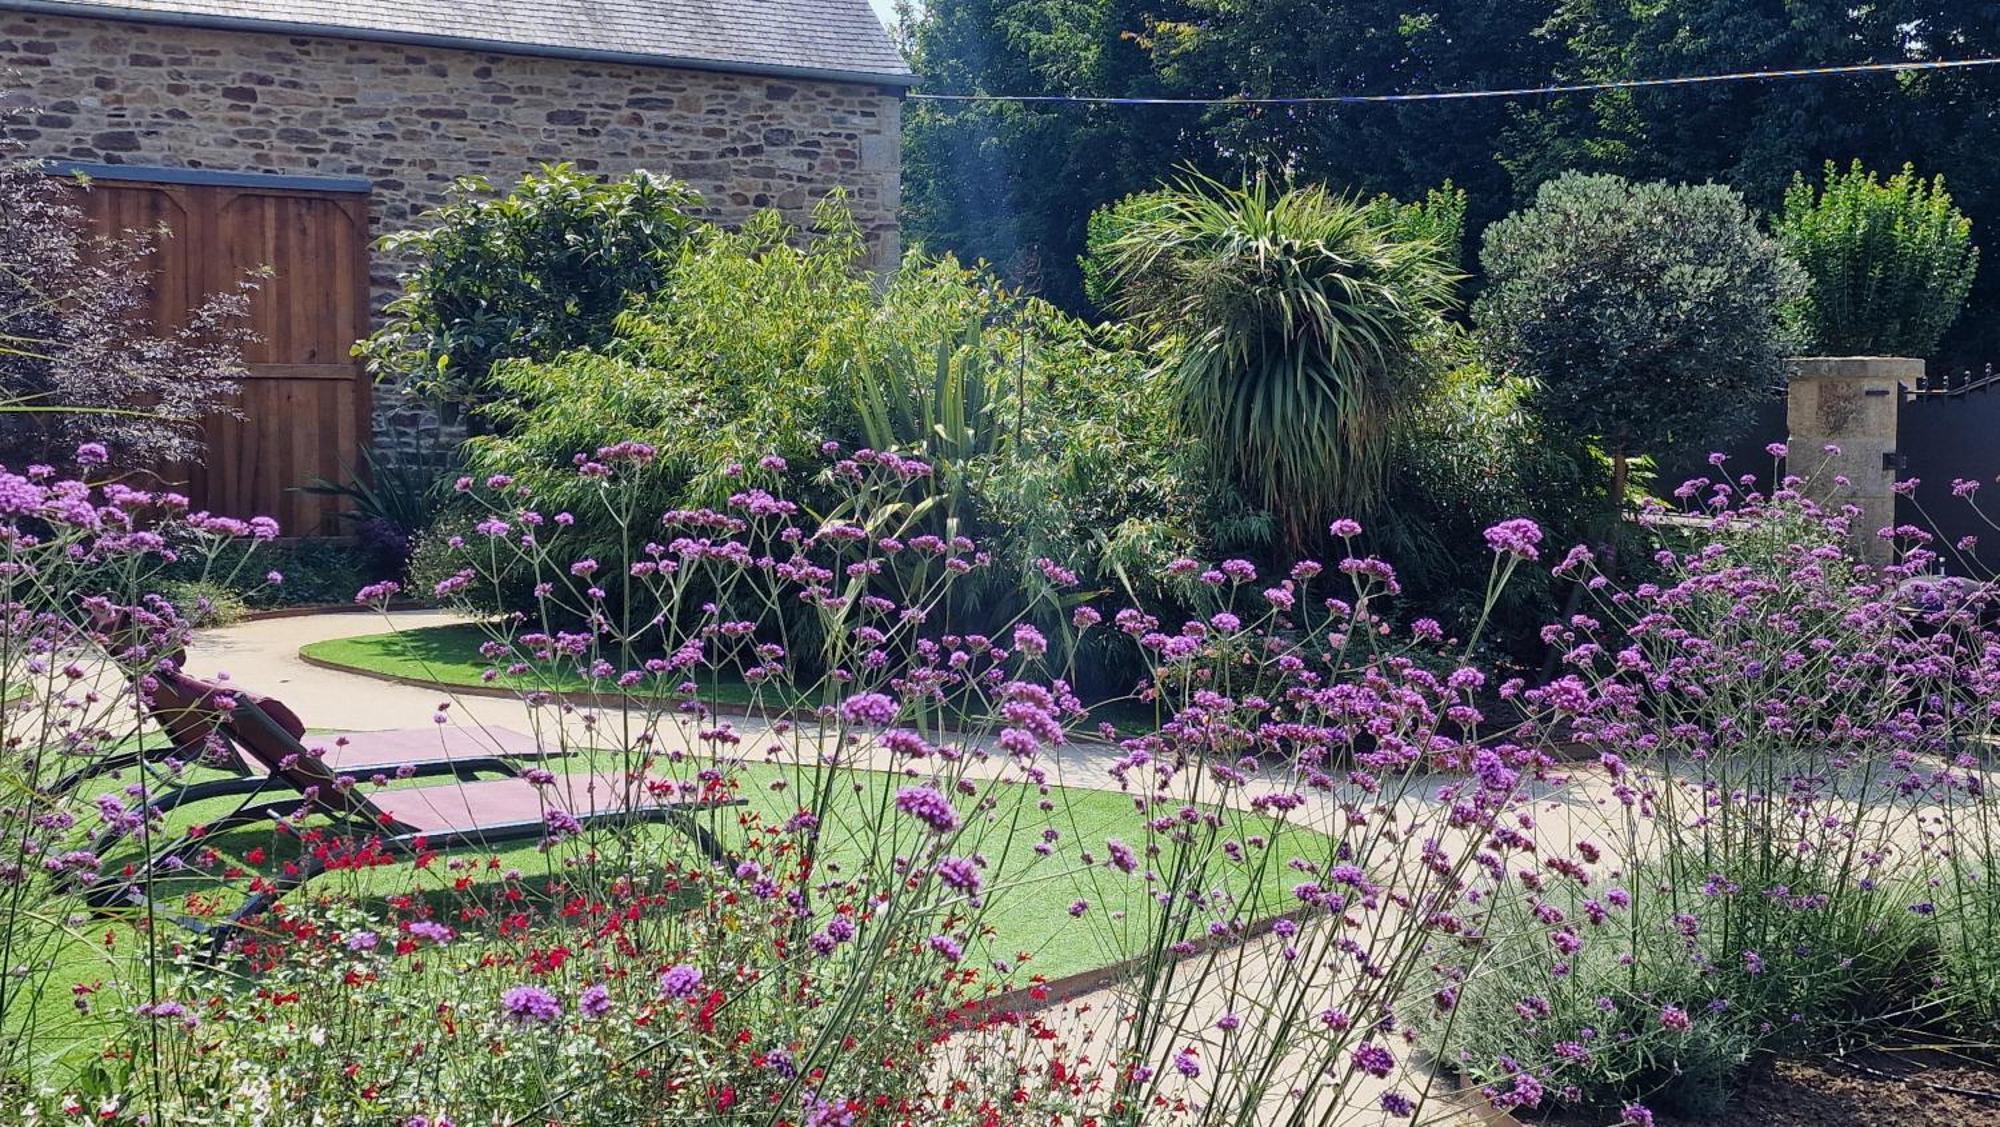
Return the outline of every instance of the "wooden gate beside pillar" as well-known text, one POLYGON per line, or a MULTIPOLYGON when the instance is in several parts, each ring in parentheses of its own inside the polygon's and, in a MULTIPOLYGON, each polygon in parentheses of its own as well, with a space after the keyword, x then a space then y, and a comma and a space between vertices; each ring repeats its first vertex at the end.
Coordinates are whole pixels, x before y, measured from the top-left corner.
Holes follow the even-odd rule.
POLYGON ((88 168, 92 187, 78 201, 95 231, 163 228, 171 234, 155 238, 150 308, 145 313, 157 325, 179 325, 206 296, 255 280, 249 325, 257 338, 244 350, 249 374, 240 397, 241 418, 214 417, 204 425, 205 453, 200 464, 163 470, 170 481, 179 476, 196 508, 239 517, 266 515, 277 518, 286 536, 339 535, 339 500, 298 491, 316 479, 343 480, 356 471, 372 435, 368 377, 349 350, 368 329, 368 196, 365 189, 299 188, 289 178, 180 174, 175 170, 88 168))

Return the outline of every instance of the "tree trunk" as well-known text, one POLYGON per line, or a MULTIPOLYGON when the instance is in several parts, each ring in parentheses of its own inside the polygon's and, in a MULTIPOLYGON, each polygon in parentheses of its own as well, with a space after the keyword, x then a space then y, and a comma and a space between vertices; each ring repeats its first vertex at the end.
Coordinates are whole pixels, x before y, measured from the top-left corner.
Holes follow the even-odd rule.
POLYGON ((1628 490, 1630 471, 1628 454, 1620 447, 1612 451, 1613 468, 1609 489, 1610 510, 1609 515, 1610 523, 1605 535, 1603 545, 1604 573, 1615 580, 1617 574, 1618 550, 1621 537, 1626 496, 1628 490))

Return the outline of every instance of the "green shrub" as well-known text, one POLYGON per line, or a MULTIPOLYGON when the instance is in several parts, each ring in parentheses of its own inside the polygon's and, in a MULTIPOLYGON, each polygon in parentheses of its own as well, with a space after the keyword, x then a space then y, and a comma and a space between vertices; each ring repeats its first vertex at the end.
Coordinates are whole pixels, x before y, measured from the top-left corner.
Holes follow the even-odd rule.
POLYGON ((1455 270, 1462 266, 1467 198, 1465 191, 1448 180, 1442 185, 1428 191, 1423 200, 1404 203, 1385 193, 1369 201, 1368 208, 1373 222, 1402 240, 1426 242, 1435 247, 1448 265, 1455 270))
POLYGON ((1990 819, 1976 810, 1946 810, 1943 819, 1958 850, 1959 863, 1952 866, 1936 895, 1941 953, 1936 994, 1945 1012, 1956 1017, 1960 1032, 1975 1039, 1988 1038, 2000 1024, 2000 883, 2000 835, 1990 819))
POLYGON ((1516 891, 1495 906, 1492 931, 1519 938, 1493 951, 1494 964, 1506 973, 1475 974, 1458 994, 1456 1011, 1430 1019, 1434 1038, 1450 1023, 1452 1042, 1474 1081, 1507 1090, 1511 1070, 1485 1071, 1495 1061, 1540 1078, 1564 1109, 1614 1113, 1627 1101, 1642 1100, 1656 1111, 1707 1117, 1722 1113, 1746 1066, 1759 1055, 1822 1048, 1848 1023, 1907 1015, 1921 989, 1928 949, 1924 922, 1908 910, 1916 882, 1886 882, 1861 890, 1812 886, 1783 868, 1783 841, 1769 847, 1704 852, 1697 843, 1636 866, 1616 890, 1567 888, 1552 898, 1516 891), (1564 956, 1535 931, 1554 906, 1583 940, 1575 954, 1564 956), (1793 878, 1782 897, 1771 894, 1774 855, 1780 872, 1793 878), (1684 1030, 1661 1020, 1670 1007, 1690 1017, 1684 1030), (1629 911, 1606 905, 1606 894, 1632 897, 1629 911), (1834 899, 1837 910, 1799 906, 1834 899))
POLYGON ((1616 176, 1572 173, 1542 185, 1532 206, 1494 224, 1485 233, 1481 259, 1490 286, 1473 308, 1477 323, 1505 368, 1537 381, 1532 406, 1552 423, 1601 446, 1614 464, 1610 503, 1621 506, 1632 457, 1711 442, 1782 376, 1781 359, 1794 345, 1783 314, 1804 292, 1804 275, 1757 222, 1736 192, 1716 184, 1633 183, 1616 176))
MULTIPOLYGON (((207 555, 170 560, 161 570, 161 583, 191 597, 206 596, 227 620, 235 620, 242 610, 303 606, 348 606, 361 586, 385 576, 370 569, 370 553, 360 545, 327 540, 276 540, 255 544, 226 542, 207 555)), ((224 624, 219 620, 204 625, 224 624)))
MULTIPOLYGON (((720 505, 738 491, 786 477, 789 491, 809 504, 831 504, 827 485, 804 472, 759 466, 768 454, 798 466, 821 464, 824 441, 919 456, 935 467, 925 495, 894 511, 895 533, 977 536, 998 563, 957 585, 949 609, 954 629, 976 631, 1027 613, 1061 646, 1073 593, 1058 594, 1040 561, 1081 573, 1090 592, 1129 587, 1145 598, 1162 564, 1189 549, 1208 495, 1198 463, 1169 433, 1169 417, 1145 356, 1128 332, 1087 327, 1047 305, 1008 291, 984 271, 914 253, 880 286, 865 268, 864 242, 843 207, 825 206, 809 236, 766 214, 733 233, 715 232, 689 245, 676 268, 671 296, 643 302, 621 318, 609 342, 546 362, 506 362, 495 368, 497 432, 469 442, 469 472, 478 479, 506 471, 531 488, 544 510, 578 513, 577 537, 603 563, 632 558, 663 510, 720 505), (573 458, 623 440, 652 445, 635 511, 623 521, 587 518, 594 482, 575 473, 573 458)), ((417 548, 411 580, 421 592, 456 573, 446 546, 453 535, 471 537, 470 520, 451 514, 417 548)), ((516 609, 529 605, 530 580, 498 587, 498 600, 516 609)))
POLYGON ((691 188, 643 170, 609 182, 559 163, 541 168, 503 195, 482 178, 455 181, 447 202, 421 216, 414 227, 384 237, 382 249, 410 261, 401 294, 386 307, 384 326, 358 347, 376 378, 398 380, 419 394, 456 407, 475 407, 490 398, 493 365, 505 359, 549 360, 573 348, 598 346, 610 338, 614 318, 637 298, 661 292, 684 243, 699 227, 689 213, 701 201, 691 188))
POLYGON ((162 585, 161 594, 181 610, 189 625, 196 628, 207 628, 230 625, 240 621, 249 610, 243 592, 227 584, 210 579, 181 582, 169 582, 162 585))
POLYGON ((1801 307, 1812 348, 1824 354, 1929 356, 1962 310, 1977 270, 1978 250, 1971 242, 1971 221, 1953 205, 1941 175, 1926 183, 1909 164, 1885 182, 1856 160, 1845 173, 1828 161, 1823 186, 1816 188, 1797 174, 1786 194, 1776 229, 1785 246, 1811 278, 1811 288, 1801 307))
MULTIPOLYGON (((1374 550, 1397 564, 1411 612, 1432 615, 1451 627, 1466 626, 1480 613, 1488 566, 1481 553, 1484 529, 1507 519, 1528 515, 1543 524, 1555 544, 1581 541, 1606 485, 1587 449, 1531 410, 1532 382, 1494 370, 1479 360, 1461 332, 1440 333, 1427 350, 1436 364, 1452 364, 1413 408, 1399 431, 1391 461, 1387 499, 1365 520, 1374 550)), ((1492 609, 1495 643, 1525 652, 1535 648, 1534 634, 1550 614, 1551 577, 1542 571, 1524 572, 1505 588, 1503 604, 1492 609)))
MULTIPOLYGON (((1371 548, 1395 562, 1404 580, 1407 613, 1437 616, 1449 626, 1467 626, 1479 612, 1487 572, 1482 530, 1501 520, 1529 514, 1550 527, 1558 538, 1577 538, 1604 485, 1588 451, 1566 433, 1546 425, 1526 404, 1533 385, 1483 365, 1464 332, 1439 318, 1414 340, 1401 413, 1391 438, 1382 495, 1371 508, 1347 514, 1363 518, 1371 548)), ((1155 511, 1202 530, 1199 538, 1178 527, 1160 544, 1198 541, 1212 553, 1267 555, 1279 539, 1271 512, 1261 506, 1261 495, 1242 496, 1225 482, 1207 481, 1198 448, 1174 446, 1176 494, 1155 511)), ((1429 243, 1450 265, 1458 264, 1463 238, 1465 193, 1447 183, 1413 204, 1378 195, 1364 204, 1368 222, 1404 241, 1429 243)), ((1093 214, 1083 276, 1099 305, 1113 301, 1113 246, 1127 233, 1157 219, 1172 200, 1167 192, 1137 194, 1093 214)), ((1508 585, 1504 606, 1493 609, 1496 642, 1527 649, 1552 585, 1540 574, 1508 585)), ((1128 552, 1157 552, 1153 525, 1135 516, 1106 545, 1107 559, 1122 561, 1128 552)), ((1127 325, 1122 346, 1135 354, 1146 345, 1144 332, 1127 325)), ((1170 433, 1175 419, 1163 403, 1151 431, 1170 433)), ((1104 448, 1132 457, 1124 443, 1104 448)), ((1147 480, 1165 480, 1156 468, 1147 480)))
POLYGON ((1117 284, 1112 248, 1133 229, 1163 213, 1169 201, 1168 193, 1156 190, 1134 194, 1092 211, 1086 223, 1085 252, 1078 259, 1083 294, 1095 309, 1110 311, 1117 300, 1117 284))
POLYGON ((371 450, 363 450, 364 472, 347 472, 343 483, 319 478, 301 490, 311 494, 341 498, 349 504, 337 515, 353 534, 367 558, 368 571, 379 577, 400 576, 407 566, 416 541, 433 524, 448 496, 448 486, 456 475, 456 456, 441 450, 428 455, 381 457, 371 450))
MULTIPOLYGON (((855 429, 839 383, 846 349, 874 310, 861 235, 844 209, 830 205, 821 209, 819 229, 808 238, 767 212, 735 232, 713 231, 686 247, 674 271, 674 295, 641 303, 619 319, 611 338, 595 349, 576 349, 551 360, 503 362, 492 374, 501 399, 485 409, 500 433, 475 438, 467 445, 468 465, 475 477, 504 471, 526 476, 546 508, 584 511, 581 499, 594 488, 575 473, 572 456, 625 440, 654 446, 658 454, 647 470, 648 501, 667 507, 720 503, 743 484, 736 468, 768 454, 796 459, 855 429)), ((599 530, 606 550, 616 544, 615 530, 599 530)))

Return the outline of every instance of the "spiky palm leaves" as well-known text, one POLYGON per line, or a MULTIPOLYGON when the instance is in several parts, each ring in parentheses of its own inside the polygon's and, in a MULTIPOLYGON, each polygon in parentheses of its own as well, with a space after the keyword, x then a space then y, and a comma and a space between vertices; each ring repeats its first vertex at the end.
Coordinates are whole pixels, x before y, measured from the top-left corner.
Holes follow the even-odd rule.
POLYGON ((1278 191, 1261 178, 1236 188, 1194 177, 1169 190, 1135 197, 1117 235, 1098 248, 1116 290, 1114 309, 1153 329, 1182 422, 1247 494, 1277 515, 1293 548, 1317 541, 1331 517, 1365 510, 1382 496, 1393 422, 1415 397, 1414 341, 1452 304, 1458 275, 1449 266, 1449 251, 1428 240, 1402 237, 1364 204, 1316 186, 1278 191))

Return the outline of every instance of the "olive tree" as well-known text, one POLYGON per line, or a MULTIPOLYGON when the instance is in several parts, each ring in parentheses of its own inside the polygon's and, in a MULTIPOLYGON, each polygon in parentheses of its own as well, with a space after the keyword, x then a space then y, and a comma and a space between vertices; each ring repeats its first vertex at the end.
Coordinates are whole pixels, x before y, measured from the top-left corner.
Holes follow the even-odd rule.
POLYGON ((1752 400, 1782 379, 1781 360, 1795 342, 1788 316, 1805 293, 1805 276, 1732 189, 1713 184, 1633 183, 1617 176, 1570 173, 1542 185, 1531 206, 1489 227, 1480 258, 1490 286, 1475 304, 1475 319, 1494 352, 1511 369, 1537 383, 1531 402, 1546 419, 1597 445, 1612 462, 1611 504, 1622 509, 1632 457, 1715 441, 1723 436, 1752 400))

